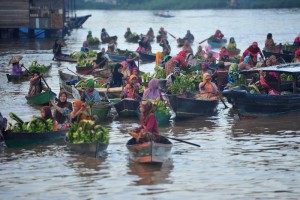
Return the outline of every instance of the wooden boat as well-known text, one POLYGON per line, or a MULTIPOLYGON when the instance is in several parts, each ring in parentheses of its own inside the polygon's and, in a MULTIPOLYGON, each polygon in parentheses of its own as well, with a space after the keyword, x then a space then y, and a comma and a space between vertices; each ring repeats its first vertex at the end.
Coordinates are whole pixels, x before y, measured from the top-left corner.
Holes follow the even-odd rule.
POLYGON ((218 100, 207 100, 203 99, 187 98, 180 97, 176 95, 168 95, 169 101, 171 105, 172 108, 176 114, 176 118, 186 118, 197 117, 207 115, 212 115, 216 113, 216 108, 218 104, 218 100))
POLYGON ((101 39, 102 43, 105 44, 103 43, 108 43, 112 40, 114 40, 116 42, 118 37, 116 36, 110 36, 112 37, 102 38, 101 39))
POLYGON ((211 39, 211 38, 207 40, 207 42, 211 48, 220 48, 226 44, 227 43, 227 39, 211 39))
POLYGON ((239 55, 241 51, 240 49, 232 50, 228 50, 227 48, 227 52, 229 57, 233 57, 239 55))
POLYGON ((268 52, 264 50, 263 49, 263 53, 266 58, 268 58, 272 55, 275 55, 277 59, 280 59, 278 60, 282 59, 287 63, 291 63, 295 55, 294 53, 278 53, 268 52))
POLYGON ((93 66, 92 65, 84 66, 83 67, 78 65, 76 65, 76 71, 81 74, 87 75, 91 74, 93 70, 93 66))
MULTIPOLYGON (((182 47, 184 44, 185 40, 188 40, 184 38, 178 38, 177 41, 177 45, 178 47, 182 47)), ((190 45, 194 44, 193 43, 193 41, 189 41, 190 45)))
POLYGON ((280 44, 278 45, 267 48, 264 47, 263 50, 268 52, 277 53, 283 52, 282 51, 282 45, 280 44))
POLYGON ((150 53, 139 53, 140 57, 140 59, 144 62, 154 62, 156 58, 156 54, 150 53))
POLYGON ((69 62, 76 63, 77 61, 77 59, 72 58, 68 55, 62 56, 54 55, 55 60, 60 61, 69 62))
POLYGON ((113 88, 109 88, 107 92, 107 88, 94 88, 99 92, 100 96, 105 96, 105 92, 107 94, 108 98, 120 98, 120 96, 122 92, 122 87, 111 87, 113 88))
POLYGON ((66 92, 69 98, 70 97, 74 97, 73 95, 73 91, 72 86, 76 87, 75 86, 75 84, 81 80, 81 76, 80 78, 79 76, 65 73, 61 70, 59 70, 59 76, 60 90, 62 90, 66 92))
POLYGON ((93 156, 95 157, 99 157, 103 156, 104 153, 108 146, 108 144, 104 144, 98 141, 97 141, 90 143, 86 143, 74 144, 69 142, 67 138, 65 138, 65 142, 66 142, 68 148, 73 151, 80 154, 93 156))
POLYGON ((243 72, 244 74, 259 73, 260 69, 266 72, 276 72, 280 74, 284 73, 289 74, 293 76, 293 81, 283 81, 279 80, 280 85, 280 89, 281 95, 272 95, 259 93, 251 94, 248 88, 242 87, 235 88, 229 89, 223 91, 223 95, 228 99, 228 102, 232 103, 241 118, 255 117, 275 115, 293 111, 300 110, 300 104, 299 83, 298 79, 300 72, 300 63, 292 63, 262 68, 254 68, 243 72))
POLYGON ((99 102, 101 103, 93 104, 91 109, 91 113, 93 117, 96 121, 100 121, 106 119, 108 115, 108 114, 110 111, 113 104, 108 102, 99 102))
POLYGON ((156 16, 166 18, 171 18, 176 16, 170 14, 169 11, 160 11, 152 13, 156 16))
POLYGON ((82 26, 88 18, 92 16, 93 15, 83 15, 85 16, 81 16, 71 17, 70 20, 71 23, 69 23, 71 29, 75 29, 82 28, 82 26))
POLYGON ((161 39, 163 38, 167 39, 168 38, 167 35, 157 35, 156 38, 156 42, 159 43, 160 43, 161 39))
POLYGON ((128 55, 119 53, 120 52, 113 52, 111 53, 107 53, 110 59, 115 62, 121 62, 125 60, 126 60, 126 59, 128 55))
MULTIPOLYGON (((8 74, 6 74, 6 75, 8 82, 12 81, 14 82, 25 81, 29 80, 29 75, 27 71, 26 71, 20 76, 8 74)), ((52 65, 51 63, 50 65, 46 66, 46 68, 45 72, 40 72, 44 74, 44 76, 47 75, 47 74, 49 71, 52 65)))
POLYGON ((133 117, 137 116, 137 111, 140 102, 136 100, 127 98, 126 99, 122 99, 119 103, 117 103, 114 105, 119 116, 122 117, 133 117))
POLYGON ((161 136, 157 136, 158 140, 157 142, 152 141, 141 143, 136 143, 136 142, 135 138, 131 138, 127 143, 126 146, 129 151, 129 159, 135 162, 142 163, 162 163, 168 160, 170 157, 173 144, 166 138, 161 136))
POLYGON ((28 103, 34 104, 41 105, 49 104, 50 100, 54 100, 56 96, 57 95, 53 92, 49 90, 47 91, 45 91, 35 96, 25 96, 25 99, 26 97, 28 103))
POLYGON ((140 41, 140 36, 139 35, 135 35, 131 34, 133 35, 128 35, 130 36, 126 38, 126 42, 133 43, 138 43, 139 39, 140 41))
POLYGON ((4 140, 8 148, 9 147, 19 147, 29 145, 37 144, 42 143, 46 143, 53 142, 59 140, 64 139, 66 134, 67 130, 61 130, 57 131, 51 131, 43 133, 15 133, 6 131, 3 135, 4 136, 4 140))

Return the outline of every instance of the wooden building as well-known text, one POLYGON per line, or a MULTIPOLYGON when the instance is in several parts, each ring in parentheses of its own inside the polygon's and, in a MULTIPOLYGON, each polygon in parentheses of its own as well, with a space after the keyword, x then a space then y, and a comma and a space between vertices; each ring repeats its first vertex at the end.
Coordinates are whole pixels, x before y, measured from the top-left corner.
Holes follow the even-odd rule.
POLYGON ((70 4, 75 0, 0 0, 0 38, 20 37, 20 30, 23 30, 23 34, 27 30, 28 37, 35 37, 37 30, 44 31, 46 37, 56 36, 63 36, 64 34, 65 25, 70 18, 69 14, 74 12, 69 10, 73 8, 70 4))

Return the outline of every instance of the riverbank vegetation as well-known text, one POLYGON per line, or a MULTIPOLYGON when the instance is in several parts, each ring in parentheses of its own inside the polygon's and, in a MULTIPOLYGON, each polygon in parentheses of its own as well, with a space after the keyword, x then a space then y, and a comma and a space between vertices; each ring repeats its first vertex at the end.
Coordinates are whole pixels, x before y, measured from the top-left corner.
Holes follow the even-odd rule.
POLYGON ((99 3, 94 0, 88 0, 90 1, 82 0, 78 0, 76 4, 77 9, 94 9, 127 10, 169 10, 192 9, 226 9, 230 8, 243 9, 268 9, 273 8, 277 9, 284 8, 300 8, 300 0, 263 0, 265 1, 257 0, 203 0, 199 1, 195 0, 184 0, 186 1, 178 0, 163 0, 165 1, 157 0, 117 0, 116 4, 108 3, 99 3))

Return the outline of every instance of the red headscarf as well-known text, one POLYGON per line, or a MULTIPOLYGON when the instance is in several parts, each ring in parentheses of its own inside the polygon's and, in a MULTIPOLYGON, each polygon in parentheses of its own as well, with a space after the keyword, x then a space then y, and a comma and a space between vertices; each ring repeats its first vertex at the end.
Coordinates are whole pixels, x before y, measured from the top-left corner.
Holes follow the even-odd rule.
POLYGON ((185 58, 186 56, 186 52, 184 51, 180 51, 177 55, 181 56, 185 58))
POLYGON ((300 49, 299 49, 295 51, 295 57, 300 57, 300 49))

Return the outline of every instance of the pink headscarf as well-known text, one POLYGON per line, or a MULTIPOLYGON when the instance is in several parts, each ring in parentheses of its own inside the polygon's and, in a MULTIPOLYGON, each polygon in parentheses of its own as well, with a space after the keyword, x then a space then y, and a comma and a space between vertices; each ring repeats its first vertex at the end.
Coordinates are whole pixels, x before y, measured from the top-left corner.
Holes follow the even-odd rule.
POLYGON ((88 42, 89 41, 84 41, 83 44, 84 47, 87 47, 89 45, 88 42))
POLYGON ((177 55, 181 56, 185 58, 186 56, 186 52, 184 51, 180 51, 177 55))
POLYGON ((160 94, 159 87, 159 80, 155 78, 153 78, 148 84, 148 88, 144 91, 143 95, 143 99, 154 99, 154 100, 158 98, 160 98, 161 92, 160 94))

